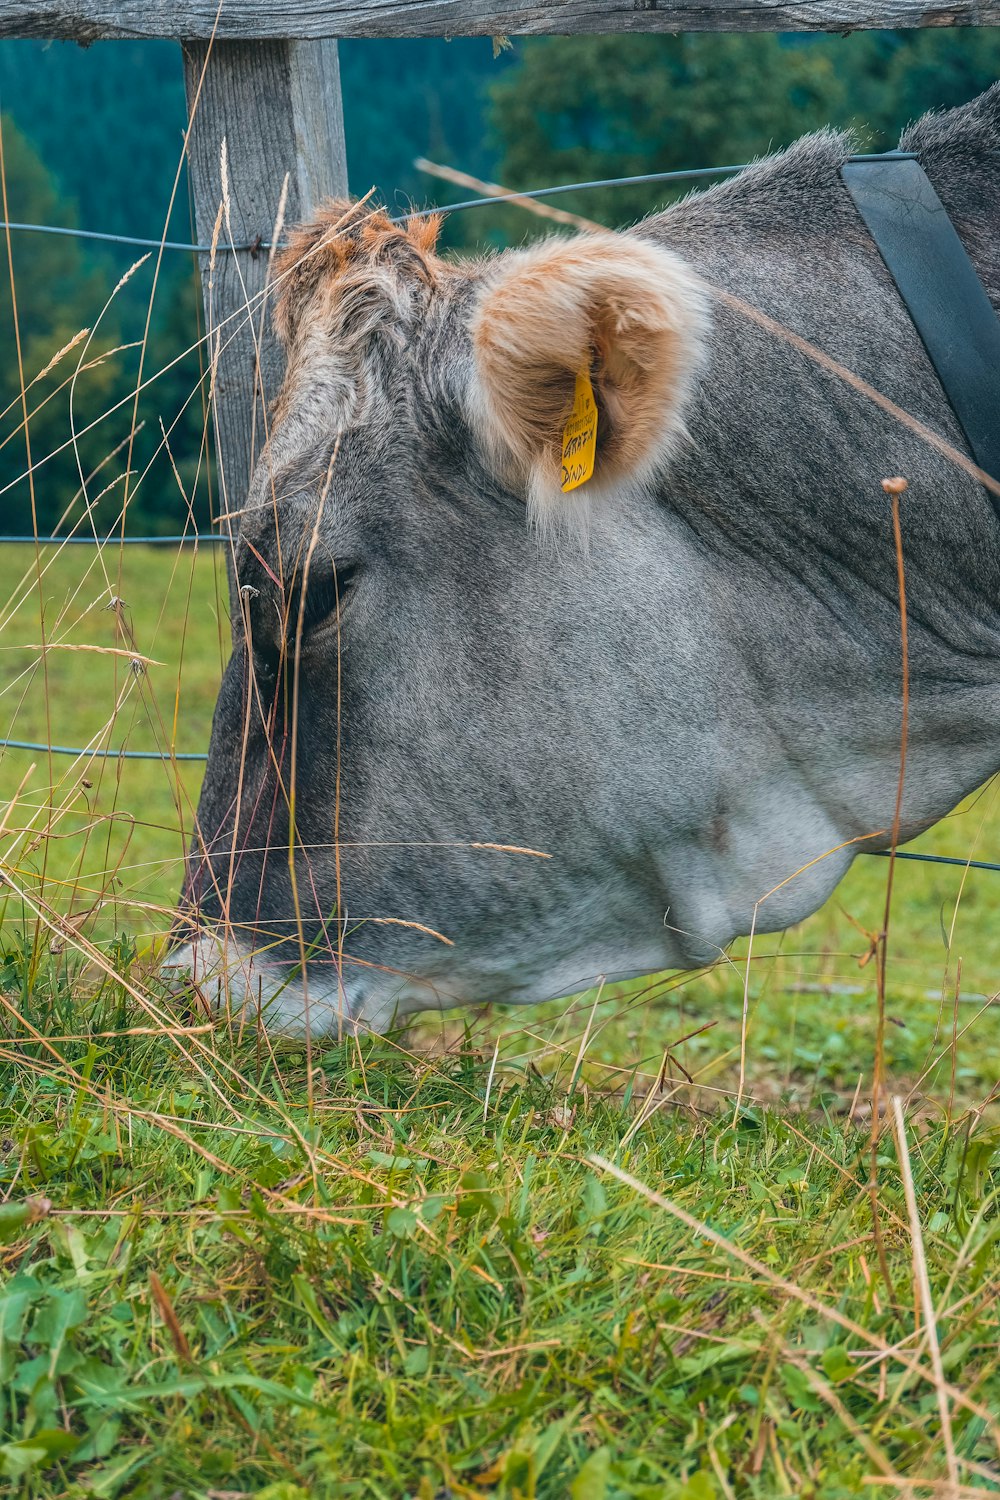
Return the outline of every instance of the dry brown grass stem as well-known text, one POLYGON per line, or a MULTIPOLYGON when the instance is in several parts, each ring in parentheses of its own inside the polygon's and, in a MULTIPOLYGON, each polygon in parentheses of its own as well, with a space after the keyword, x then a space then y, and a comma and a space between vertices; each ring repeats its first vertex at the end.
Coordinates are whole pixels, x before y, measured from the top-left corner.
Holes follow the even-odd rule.
POLYGON ((884 1069, 884 1039, 888 940, 897 846, 900 834, 906 765, 909 713, 909 677, 908 626, 905 583, 905 569, 902 542, 899 501, 907 486, 904 479, 888 479, 883 482, 883 489, 890 496, 900 618, 901 682, 900 751, 882 927, 876 941, 878 1022, 872 1104, 873 1149, 877 1140, 880 1106, 880 1092, 884 1069))
MULTIPOLYGON (((205 1035, 214 1033, 216 1027, 212 1022, 197 1024, 184 1024, 157 1026, 136 1026, 81 1033, 65 1033, 51 1034, 49 1039, 54 1042, 63 1043, 145 1036, 163 1037, 205 1035)), ((0 1036, 0 1046, 11 1047, 38 1045, 33 1038, 13 1036, 0 1036)))
POLYGON ((599 229, 603 227, 570 212, 558 209, 543 201, 528 197, 494 183, 486 182, 457 169, 433 162, 423 157, 414 159, 414 166, 423 173, 478 192, 483 196, 502 197, 510 200, 512 206, 521 207, 549 220, 569 227, 599 229))
MULTIPOLYGON (((301 910, 295 857, 297 836, 296 809, 300 675, 301 653, 310 574, 320 535, 320 529, 340 448, 340 438, 338 433, 329 461, 317 508, 302 570, 302 582, 294 638, 289 789, 288 798, 289 836, 287 859, 298 941, 306 1039, 307 1104, 311 1114, 314 1107, 314 1085, 307 955, 304 927, 301 910)), ((337 920, 342 930, 339 888, 337 920)), ((280 540, 280 529, 275 515, 275 531, 280 540)))
POLYGON ((21 649, 36 651, 47 651, 62 650, 72 652, 92 653, 122 658, 148 666, 162 666, 166 663, 132 650, 100 646, 95 644, 60 642, 50 641, 46 643, 33 643, 20 647, 1 648, 10 650, 21 649))
POLYGON ((902 1103, 899 1096, 893 1095, 891 1102, 898 1157, 909 1221, 914 1278, 917 1286, 931 1360, 939 1411, 941 1436, 946 1455, 949 1481, 957 1489, 959 1482, 958 1468, 952 1430, 951 1416, 939 1343, 936 1319, 911 1168, 902 1103))
MULTIPOLYGON (((951 1035, 947 1044, 936 1055, 931 1055, 929 1060, 910 1088, 907 1103, 912 1100, 927 1077, 931 1075, 940 1062, 950 1053, 952 1057, 952 1074, 954 1075, 956 1063, 954 1050, 958 1043, 976 1024, 982 1016, 1000 1002, 1000 992, 996 992, 977 1005, 976 1011, 961 1028, 957 1028, 957 1008, 959 997, 956 985, 954 1019, 951 1035)), ((951 1093, 947 1113, 951 1118, 954 1099, 954 1077, 951 1079, 951 1093)), ((961 1003, 976 1004, 976 1000, 971 997, 961 1003)), ((959 965, 959 980, 961 972, 959 965)))
POLYGON ((465 847, 500 852, 513 853, 543 859, 552 859, 552 854, 529 847, 482 841, 471 841, 465 847))
POLYGON ((359 920, 361 920, 378 925, 393 925, 417 931, 432 937, 443 944, 454 948, 454 941, 436 929, 420 922, 396 917, 370 916, 359 920))
POLYGON ((949 1481, 939 1481, 892 1475, 865 1475, 860 1482, 866 1486, 890 1486, 898 1490, 907 1491, 914 1495, 924 1495, 936 1500, 995 1500, 996 1488, 986 1489, 958 1484, 954 1485, 949 1481))
POLYGON ((32 379, 28 384, 29 388, 44 379, 62 360, 68 354, 84 339, 90 334, 90 328, 82 328, 54 354, 47 363, 32 379))
MULTIPOLYGON (((781 1352, 783 1358, 797 1367, 819 1397, 831 1410, 883 1476, 893 1479, 898 1478, 891 1464, 871 1437, 855 1419, 845 1404, 829 1384, 797 1350, 783 1348, 781 1352)), ((755 1320, 770 1333, 770 1328, 757 1309, 753 1309, 755 1320)))
POLYGON ((908 485, 905 479, 897 477, 883 480, 882 489, 890 498, 900 617, 901 681, 900 751, 882 925, 875 941, 877 1014, 872 1091, 870 1152, 870 1198, 873 1234, 881 1273, 891 1299, 896 1300, 881 1228, 877 1181, 877 1160, 881 1121, 881 1096, 885 1065, 886 992, 888 942, 897 848, 900 833, 907 753, 909 713, 909 659, 904 557, 903 553, 899 502, 908 485))
POLYGON ((484 1124, 488 1117, 488 1113, 493 1081, 499 1056, 500 1044, 501 1039, 499 1034, 496 1039, 486 1085, 483 1110, 483 1118, 484 1124))
MULTIPOLYGON (((222 1223, 232 1218, 253 1218, 258 1210, 249 1208, 207 1208, 195 1206, 171 1209, 162 1208, 144 1201, 139 1209, 135 1207, 123 1208, 109 1206, 100 1208, 52 1207, 46 1217, 67 1219, 86 1218, 102 1219, 117 1218, 135 1218, 139 1212, 142 1218, 153 1220, 186 1219, 222 1223)), ((329 1210, 312 1205, 293 1203, 269 1204, 269 1214, 301 1217, 326 1220, 329 1210)), ((334 1221, 347 1227, 365 1224, 365 1219, 340 1215, 334 1221)), ((385 1210, 382 1204, 372 1204, 373 1211, 380 1213, 385 1210)))
POLYGON ((190 1347, 171 1300, 155 1270, 150 1270, 148 1279, 151 1293, 164 1323, 167 1328, 178 1359, 185 1363, 190 1363, 192 1358, 190 1347))
MULTIPOLYGON (((80 484, 79 493, 83 501, 84 509, 82 520, 89 521, 92 536, 98 540, 94 514, 95 500, 91 500, 88 490, 89 481, 84 471, 75 418, 75 399, 77 383, 86 366, 86 358, 105 317, 119 293, 149 258, 148 253, 135 261, 119 279, 100 311, 80 350, 69 384, 69 403, 68 416, 70 436, 80 484)), ((120 514, 124 535, 124 519, 129 497, 129 479, 133 476, 132 459, 135 439, 142 425, 138 421, 137 403, 136 399, 126 444, 126 457, 124 469, 122 508, 120 514)), ((118 587, 113 587, 104 562, 104 547, 99 545, 94 562, 100 566, 109 596, 120 592, 121 556, 119 552, 118 587)), ((140 345, 140 380, 144 347, 144 339, 140 345)))
POLYGON ((755 902, 748 939, 747 953, 744 962, 742 1015, 741 1021, 739 1078, 734 1107, 734 1120, 738 1116, 743 1100, 745 1089, 747 1046, 748 1040, 751 962, 759 910, 769 899, 795 880, 802 874, 833 855, 856 844, 869 842, 884 835, 886 830, 880 829, 846 840, 824 851, 802 865, 774 886, 755 902))
POLYGON ((35 769, 36 763, 32 762, 24 773, 14 795, 8 802, 0 818, 0 837, 6 832, 9 821, 17 807, 22 793, 27 783, 35 769))

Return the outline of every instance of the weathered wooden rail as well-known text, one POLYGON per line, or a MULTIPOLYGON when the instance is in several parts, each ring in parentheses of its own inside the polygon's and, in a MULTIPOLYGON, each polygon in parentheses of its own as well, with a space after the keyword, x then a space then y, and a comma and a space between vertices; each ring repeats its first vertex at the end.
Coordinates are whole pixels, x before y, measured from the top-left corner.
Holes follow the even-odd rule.
POLYGON ((1000 4, 993 0, 958 0, 950 5, 920 3, 916 0, 712 0, 538 0, 530 5, 504 0, 225 0, 221 7, 213 0, 0 0, 0 35, 91 41, 106 39, 139 38, 238 41, 490 35, 495 34, 565 34, 662 31, 844 31, 857 29, 1000 24, 1000 4))
MULTIPOLYGON (((346 193, 347 174, 336 38, 705 31, 821 31, 1000 24, 1000 0, 958 0, 949 6, 915 0, 599 0, 389 0, 181 0, 0 0, 0 38, 64 39, 86 44, 105 39, 170 39, 182 44, 191 124, 188 148, 198 239, 211 242, 223 196, 222 160, 225 141, 228 210, 220 242, 241 246, 270 240, 282 201, 285 223, 301 219, 323 196, 346 193)), ((217 255, 213 273, 203 255, 203 285, 211 347, 218 350, 213 404, 224 510, 238 510, 266 432, 266 411, 281 378, 281 359, 261 308, 269 264, 264 254, 241 250, 217 255)))

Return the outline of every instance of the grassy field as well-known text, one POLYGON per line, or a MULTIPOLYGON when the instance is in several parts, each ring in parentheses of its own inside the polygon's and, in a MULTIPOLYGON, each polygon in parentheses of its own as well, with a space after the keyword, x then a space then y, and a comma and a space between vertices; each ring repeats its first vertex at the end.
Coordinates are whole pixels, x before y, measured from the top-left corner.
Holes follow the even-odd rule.
MULTIPOLYGON (((872 1150, 870 1105, 878 1023, 872 937, 881 923, 887 862, 861 858, 825 910, 781 938, 762 938, 707 973, 656 978, 524 1012, 494 1008, 424 1020, 402 1035, 303 1051, 180 1011, 156 983, 150 948, 174 898, 200 767, 7 753, 0 760, 4 934, 0 1001, 0 1477, 12 1495, 296 1500, 330 1496, 584 1500, 1000 1494, 1000 1129, 992 1103, 1000 1056, 1000 932, 992 918, 1000 874, 901 863, 889 939, 884 1095, 899 1095, 872 1150)), ((42 559, 43 620, 31 548, 11 548, 0 562, 0 734, 67 745, 203 750, 226 636, 216 558, 134 548, 99 560, 82 547, 42 559)), ((1000 810, 989 787, 914 847, 989 860, 1000 852, 1000 810)))
MULTIPOLYGON (((42 550, 36 560, 33 546, 9 545, 0 559, 0 733, 4 738, 103 749, 205 751, 228 633, 224 563, 218 549, 128 548, 101 552, 86 546, 42 550), (139 677, 130 670, 131 646, 151 663, 139 677), (121 601, 121 611, 107 608, 112 595, 121 601), (43 655, 38 648, 43 638, 51 648, 43 655)), ((30 885, 44 880, 54 904, 65 910, 89 910, 98 896, 114 898, 93 917, 95 931, 112 938, 120 929, 140 935, 161 929, 164 921, 149 906, 171 906, 179 889, 182 859, 202 772, 200 764, 97 759, 88 762, 36 752, 8 751, 0 763, 4 796, 11 797, 33 765, 17 803, 23 827, 30 809, 59 809, 52 833, 33 850, 30 837, 16 847, 17 866, 30 885)))

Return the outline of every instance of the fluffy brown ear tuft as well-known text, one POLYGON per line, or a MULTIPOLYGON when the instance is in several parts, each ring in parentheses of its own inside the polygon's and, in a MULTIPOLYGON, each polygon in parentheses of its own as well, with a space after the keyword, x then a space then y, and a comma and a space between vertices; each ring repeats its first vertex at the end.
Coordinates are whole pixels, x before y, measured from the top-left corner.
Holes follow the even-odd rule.
POLYGON ((332 198, 321 204, 312 222, 293 228, 286 245, 275 258, 274 283, 278 289, 274 312, 275 328, 286 347, 292 343, 299 329, 311 319, 325 320, 339 287, 350 275, 356 280, 381 273, 414 277, 425 282, 433 280, 441 263, 434 251, 442 219, 436 215, 394 223, 380 206, 332 198))
POLYGON ((678 256, 643 239, 609 233, 546 241, 526 250, 502 255, 487 271, 471 323, 476 367, 473 419, 494 463, 507 482, 523 489, 534 518, 546 523, 557 519, 578 501, 628 478, 642 478, 667 459, 682 436, 685 403, 701 360, 707 317, 705 292, 693 271, 678 256), (578 492, 561 492, 563 433, 573 406, 576 376, 589 370, 598 409, 597 450, 593 476, 578 492))

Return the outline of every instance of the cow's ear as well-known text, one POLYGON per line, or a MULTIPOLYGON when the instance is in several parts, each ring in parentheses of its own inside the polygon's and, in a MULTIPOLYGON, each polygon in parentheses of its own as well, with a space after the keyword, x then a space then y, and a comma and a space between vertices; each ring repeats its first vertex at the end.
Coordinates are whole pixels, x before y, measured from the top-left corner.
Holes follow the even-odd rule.
MULTIPOLYGON (((642 238, 608 233, 553 240, 501 256, 486 269, 471 322, 475 359, 471 416, 493 464, 505 480, 523 491, 535 518, 547 524, 580 509, 581 502, 629 478, 639 478, 663 464, 684 434, 683 410, 701 359, 706 322, 706 296, 697 276, 678 256, 642 238), (581 472, 566 474, 567 425, 586 408, 591 390, 596 407, 596 450, 592 477, 570 488, 581 472)), ((588 467, 586 425, 574 448, 588 467)))

